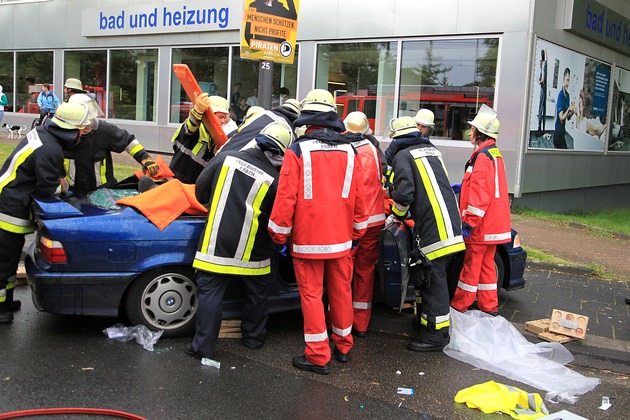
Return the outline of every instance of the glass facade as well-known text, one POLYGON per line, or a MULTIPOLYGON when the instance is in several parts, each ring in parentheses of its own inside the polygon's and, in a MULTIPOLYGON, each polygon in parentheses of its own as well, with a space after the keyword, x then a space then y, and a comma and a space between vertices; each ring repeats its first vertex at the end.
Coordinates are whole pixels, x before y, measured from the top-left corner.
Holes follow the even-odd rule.
POLYGON ((109 114, 106 112, 107 96, 107 50, 93 50, 91 51, 68 51, 64 52, 64 63, 63 67, 64 75, 63 79, 64 81, 68 78, 78 78, 82 82, 84 89, 94 96, 94 98, 100 106, 104 114, 109 114))
POLYGON ((37 104, 37 99, 44 83, 50 84, 50 90, 54 92, 61 101, 63 88, 53 86, 53 67, 54 57, 52 51, 39 51, 37 52, 17 52, 15 56, 16 58, 15 74, 17 75, 15 82, 16 87, 15 92, 15 104, 17 112, 39 114, 39 107, 37 104))
POLYGON ((13 92, 14 90, 13 76, 14 68, 14 52, 0 52, 0 85, 2 85, 4 93, 7 97, 8 104, 5 108, 5 112, 12 112, 15 110, 13 102, 14 98, 13 92))
POLYGON ((127 50, 110 50, 110 72, 108 118, 124 119, 140 121, 156 121, 157 81, 157 66, 158 54, 157 49, 131 49, 127 50))

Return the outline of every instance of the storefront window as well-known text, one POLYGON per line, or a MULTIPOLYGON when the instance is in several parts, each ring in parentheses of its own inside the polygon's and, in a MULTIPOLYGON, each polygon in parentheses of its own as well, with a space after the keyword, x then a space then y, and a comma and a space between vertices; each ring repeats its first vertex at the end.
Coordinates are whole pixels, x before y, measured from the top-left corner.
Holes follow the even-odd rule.
MULTIPOLYGON (((257 60, 246 60, 240 58, 240 47, 233 47, 232 72, 232 88, 230 94, 230 103, 234 114, 237 119, 245 112, 248 106, 256 105, 260 103, 260 99, 258 95, 259 69, 260 71, 261 61, 257 60), (245 101, 240 108, 238 102, 244 97, 245 101), (241 84, 239 88, 235 88, 237 84, 241 84)), ((297 74, 298 48, 296 48, 294 65, 273 63, 273 74, 271 106, 272 108, 280 105, 284 99, 295 98, 297 86, 297 74)))
MULTIPOLYGON (((63 81, 69 78, 78 78, 82 83, 84 88, 89 94, 93 94, 94 98, 105 113, 106 100, 107 72, 107 52, 103 50, 100 51, 66 51, 64 54, 64 65, 63 69, 64 73, 63 81)), ((58 94, 62 94, 61 90, 58 94)))
POLYGON ((377 135, 385 134, 389 120, 394 112, 394 89, 396 73, 397 49, 397 42, 370 42, 368 43, 350 43, 319 45, 317 53, 316 88, 327 89, 335 96, 339 115, 342 119, 350 112, 358 110, 364 112, 367 116, 371 127, 377 135))
POLYGON ((18 112, 38 114, 40 109, 37 104, 37 100, 43 83, 50 83, 50 88, 58 97, 62 89, 52 85, 53 79, 53 51, 44 51, 42 52, 16 52, 16 106, 18 112))
POLYGON ((110 61, 110 88, 107 118, 124 119, 142 121, 156 121, 157 60, 159 55, 157 49, 134 49, 130 50, 112 50, 110 61))
POLYGON ((473 118, 482 103, 492 107, 494 99, 497 61, 498 39, 473 39, 414 41, 403 42, 402 50, 401 83, 398 110, 398 116, 415 115, 420 108, 428 108, 435 113, 435 129, 432 137, 460 140, 468 140, 464 135, 468 127, 466 122, 473 118))
MULTIPOLYGON (((174 48, 172 51, 172 64, 184 64, 188 65, 203 91, 209 93, 209 95, 217 95, 227 98, 228 86, 228 72, 229 52, 228 47, 219 47, 215 48, 174 48)), ((182 123, 188 116, 192 104, 174 73, 171 71, 171 109, 169 121, 172 123, 182 123)))
POLYGON ((3 88, 3 92, 7 97, 8 105, 4 108, 6 112, 11 112, 14 110, 13 103, 13 91, 14 87, 13 78, 14 54, 13 52, 0 52, 0 84, 3 88))

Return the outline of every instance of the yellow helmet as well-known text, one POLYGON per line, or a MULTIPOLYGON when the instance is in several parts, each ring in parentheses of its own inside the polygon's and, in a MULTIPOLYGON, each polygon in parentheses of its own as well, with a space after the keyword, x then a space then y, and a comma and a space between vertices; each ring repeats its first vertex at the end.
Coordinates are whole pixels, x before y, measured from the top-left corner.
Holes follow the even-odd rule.
POLYGON ((67 102, 70 103, 81 103, 86 104, 90 113, 93 118, 103 117, 104 115, 103 111, 93 98, 86 94, 78 93, 71 96, 70 97, 67 102))
POLYGON ((82 83, 79 79, 75 78, 68 78, 65 82, 64 87, 75 91, 78 92, 86 93, 87 91, 83 89, 83 87, 82 83))
POLYGON ((417 124, 428 127, 433 127, 435 126, 434 119, 434 113, 431 111, 427 109, 420 109, 414 118, 417 124))
POLYGON ((51 121, 61 128, 66 129, 82 129, 92 126, 96 120, 95 118, 91 118, 89 110, 87 105, 83 103, 62 103, 57 109, 54 116, 51 121))
POLYGON ((281 152, 281 154, 284 154, 285 150, 292 144, 295 139, 294 133, 291 127, 287 124, 283 122, 272 122, 266 126, 261 130, 260 134, 265 136, 273 141, 277 145, 281 152))
POLYGON ((327 112, 335 112, 337 111, 332 94, 328 91, 324 89, 312 89, 307 95, 301 102, 301 111, 327 112))
POLYGON ((265 110, 263 107, 259 106, 250 106, 247 111, 245 116, 245 120, 246 119, 251 116, 260 114, 266 111, 265 110))
POLYGON ((497 140, 500 124, 500 122, 497 117, 497 112, 493 109, 484 104, 482 106, 473 120, 468 122, 472 126, 476 127, 478 131, 497 140))
POLYGON ((359 133, 369 135, 373 134, 372 133, 367 116, 362 112, 358 111, 354 111, 349 113, 343 121, 345 126, 348 131, 355 133, 359 133))
POLYGON ((210 106, 213 112, 219 112, 229 114, 229 102, 227 99, 220 96, 209 96, 210 104, 210 106))
POLYGON ((290 98, 291 99, 285 99, 281 107, 289 110, 297 114, 298 115, 300 115, 301 109, 301 104, 298 100, 290 98))
POLYGON ((390 133, 390 137, 394 138, 415 132, 419 132, 416 122, 414 118, 410 116, 402 116, 404 117, 395 118, 390 121, 389 125, 390 133))

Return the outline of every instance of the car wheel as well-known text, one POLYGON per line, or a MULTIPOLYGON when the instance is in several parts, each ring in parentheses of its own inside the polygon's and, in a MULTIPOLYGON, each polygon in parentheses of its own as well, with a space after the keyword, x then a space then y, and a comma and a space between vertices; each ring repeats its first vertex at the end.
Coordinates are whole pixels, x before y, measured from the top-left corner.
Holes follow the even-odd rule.
POLYGON ((498 250, 496 251, 494 258, 495 270, 497 278, 497 293, 498 293, 502 286, 504 281, 505 269, 503 260, 498 250))
POLYGON ((126 313, 132 325, 144 325, 153 331, 164 330, 162 337, 167 338, 183 337, 192 334, 195 324, 195 316, 198 308, 197 291, 194 279, 194 270, 186 268, 154 270, 143 274, 132 283, 126 299, 126 313))

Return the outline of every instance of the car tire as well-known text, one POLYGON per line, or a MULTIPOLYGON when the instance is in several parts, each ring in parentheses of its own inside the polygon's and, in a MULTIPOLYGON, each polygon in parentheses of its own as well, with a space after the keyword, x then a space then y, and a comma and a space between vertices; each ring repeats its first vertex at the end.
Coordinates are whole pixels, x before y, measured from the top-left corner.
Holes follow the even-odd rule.
POLYGON ((195 317, 198 307, 197 291, 192 268, 178 267, 176 268, 163 268, 144 273, 133 282, 129 290, 125 301, 126 313, 132 325, 144 325, 153 331, 164 330, 162 338, 172 338, 188 336, 193 333, 195 325, 195 317))
POLYGON ((505 271, 505 267, 503 259, 498 249, 497 250, 494 257, 495 269, 497 280, 497 294, 502 287, 504 281, 505 271))

